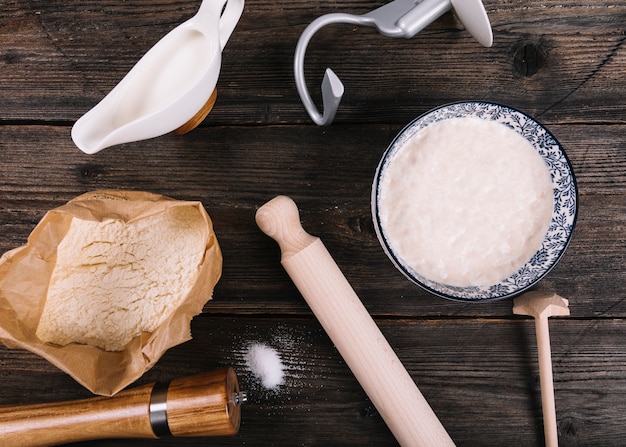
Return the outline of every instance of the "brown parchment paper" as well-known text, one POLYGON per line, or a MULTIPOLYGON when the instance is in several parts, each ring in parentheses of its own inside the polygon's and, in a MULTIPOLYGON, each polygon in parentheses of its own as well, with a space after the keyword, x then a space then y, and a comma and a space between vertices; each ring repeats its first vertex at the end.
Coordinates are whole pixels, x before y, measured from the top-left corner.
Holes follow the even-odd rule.
POLYGON ((200 202, 175 200, 164 196, 146 192, 111 190, 86 193, 55 209, 48 211, 30 235, 27 244, 5 253, 0 259, 0 339, 8 348, 22 348, 42 356, 95 394, 111 396, 133 382, 153 366, 168 349, 191 339, 190 323, 193 317, 201 313, 204 305, 212 298, 213 288, 221 276, 222 266, 222 255, 209 216, 200 202), (205 218, 208 229, 205 254, 196 283, 179 308, 154 331, 134 338, 124 351, 109 352, 93 346, 72 343, 64 347, 41 342, 35 334, 45 302, 49 281, 55 265, 57 246, 67 233, 72 218, 99 221, 107 219, 118 219, 129 223, 165 211, 168 207, 196 207, 205 218))

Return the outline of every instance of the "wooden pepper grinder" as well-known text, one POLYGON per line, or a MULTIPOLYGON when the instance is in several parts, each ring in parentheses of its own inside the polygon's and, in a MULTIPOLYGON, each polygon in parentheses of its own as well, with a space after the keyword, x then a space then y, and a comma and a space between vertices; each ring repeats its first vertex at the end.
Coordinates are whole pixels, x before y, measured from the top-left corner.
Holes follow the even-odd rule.
POLYGON ((64 402, 0 407, 0 444, 4 447, 51 446, 80 441, 117 438, 158 438, 164 436, 184 437, 233 435, 238 432, 240 424, 240 404, 246 401, 246 394, 240 391, 235 371, 230 367, 175 380, 167 384, 152 384, 121 392, 112 397, 100 397, 64 402))

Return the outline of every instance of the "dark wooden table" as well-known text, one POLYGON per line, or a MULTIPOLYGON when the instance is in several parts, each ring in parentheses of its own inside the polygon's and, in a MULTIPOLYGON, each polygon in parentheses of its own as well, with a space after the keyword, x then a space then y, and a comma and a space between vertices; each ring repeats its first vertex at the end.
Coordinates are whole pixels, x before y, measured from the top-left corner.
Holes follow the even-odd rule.
MULTIPOLYGON (((89 156, 79 151, 69 137, 72 124, 106 95, 145 52, 168 31, 194 14, 200 1, 0 1, 0 251, 22 245, 45 212, 85 192, 101 189, 143 190, 202 202, 213 219, 224 257, 223 274, 212 299, 192 324, 193 340, 172 349, 137 384, 170 379, 230 365, 236 369, 241 385, 250 392, 239 434, 231 438, 99 441, 84 445, 394 446, 396 441, 281 266, 277 244, 260 231, 254 221, 255 210, 278 193, 291 196, 299 206, 304 228, 321 238, 458 446, 523 446, 543 444, 543 424, 533 320, 512 315, 512 300, 469 305, 436 298, 407 281, 392 265, 377 242, 370 214, 370 192, 375 168, 387 145, 405 124, 433 107, 460 100, 488 100, 514 106, 543 122, 562 143, 573 165, 579 188, 579 218, 570 247, 558 266, 536 287, 570 299, 571 317, 550 320, 557 416, 561 446, 623 446, 626 442, 626 15, 624 2, 559 0, 484 1, 495 33, 493 48, 480 47, 449 12, 411 40, 385 38, 372 29, 339 25, 322 30, 312 41, 306 59, 307 83, 317 101, 323 69, 331 66, 345 82, 346 94, 334 124, 323 128, 312 124, 297 95, 292 69, 295 44, 306 25, 322 14, 336 12, 363 14, 384 3, 367 1, 248 0, 242 17, 224 52, 216 107, 199 128, 190 133, 117 146, 89 156), (273 345, 285 363, 286 383, 276 391, 264 390, 244 364, 245 347, 256 341, 273 345)), ((37 403, 89 397, 91 393, 36 354, 0 347, 1 404, 37 403)))

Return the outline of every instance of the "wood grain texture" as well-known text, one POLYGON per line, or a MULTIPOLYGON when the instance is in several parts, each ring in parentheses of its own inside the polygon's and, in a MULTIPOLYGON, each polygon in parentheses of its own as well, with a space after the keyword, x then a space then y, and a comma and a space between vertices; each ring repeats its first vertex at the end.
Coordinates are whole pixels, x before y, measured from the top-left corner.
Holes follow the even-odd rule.
POLYGON ((10 407, 0 408, 0 437, 2 444, 9 447, 32 446, 52 446, 89 439, 114 438, 156 438, 150 425, 149 412, 150 394, 153 386, 145 386, 135 389, 124 391, 113 399, 97 398, 40 404, 21 405, 10 407))
MULTIPOLYGON (((214 294, 226 301, 211 301, 212 311, 255 313, 299 313, 307 309, 280 266, 278 246, 258 229, 253 219, 256 209, 277 194, 290 194, 299 205, 304 228, 313 235, 320 237, 370 312, 382 315, 475 315, 510 316, 510 302, 476 306, 450 302, 433 297, 408 283, 386 258, 376 238, 371 221, 369 196, 375 168, 386 146, 400 128, 389 125, 337 126, 322 129, 306 125, 296 130, 288 126, 200 128, 185 137, 166 136, 159 139, 108 149, 94 156, 84 155, 69 143, 69 128, 46 126, 3 126, 0 144, 2 152, 0 195, 0 222, 6 230, 0 244, 3 251, 22 244, 45 211, 89 190, 115 188, 148 190, 182 199, 202 200, 211 216, 224 254, 224 272, 214 294)), ((577 176, 580 204, 577 226, 565 257, 540 285, 571 300, 572 314, 581 317, 622 317, 626 314, 624 254, 626 250, 625 155, 626 125, 555 125, 550 128, 564 146, 577 176)))
MULTIPOLYGON (((579 217, 567 254, 536 289, 556 292, 569 300, 571 316, 549 321, 559 441, 562 446, 622 446, 626 441, 626 236, 626 3, 603 1, 484 0, 494 30, 494 46, 484 49, 468 35, 453 14, 447 14, 410 40, 385 38, 370 28, 336 25, 320 31, 311 42, 305 61, 307 84, 316 103, 324 68, 332 67, 347 87, 334 124, 323 129, 312 124, 298 98, 293 77, 293 54, 301 31, 319 15, 334 12, 368 13, 384 1, 248 0, 240 22, 224 50, 217 100, 209 116, 192 132, 114 147, 89 157, 76 148, 70 138, 71 125, 108 93, 142 55, 167 32, 196 13, 200 1, 18 0, 2 4, 0 17, 0 253, 23 244, 46 211, 90 190, 113 188, 143 190, 203 202, 213 221, 224 256, 224 272, 211 300, 192 324, 193 340, 170 350, 136 385, 171 379, 232 365, 252 398, 243 408, 240 434, 209 441, 214 445, 281 446, 395 446, 394 438, 281 266, 278 245, 260 231, 253 219, 257 208, 278 194, 289 195, 298 205, 304 229, 322 241, 458 446, 506 445, 511 447, 544 444, 534 326, 530 319, 512 315, 512 300, 476 305, 439 299, 409 283, 390 263, 376 239, 370 213, 370 193, 375 169, 388 144, 409 121, 432 108, 453 101, 476 99, 508 104, 540 119, 563 145, 575 172, 579 191, 579 217), (244 364, 246 345, 261 340, 278 349, 285 364, 286 384, 277 391, 264 390, 244 364)), ((0 347, 1 404, 32 404, 90 397, 88 392, 63 373, 33 353, 0 347)), ((209 440, 193 439, 122 440, 82 443, 86 446, 207 445, 209 440)))
POLYGON ((145 385, 124 390, 111 397, 100 396, 85 399, 22 405, 0 406, 0 440, 3 445, 13 447, 43 447, 81 441, 115 438, 129 438, 154 439, 163 435, 160 425, 159 411, 166 411, 167 433, 177 437, 208 437, 234 435, 238 432, 240 421, 240 406, 234 399, 240 395, 236 374, 232 368, 227 367, 169 381, 163 392, 158 384, 145 385))
MULTIPOLYGON (((504 101, 548 122, 623 122, 621 95, 624 58, 624 5, 606 1, 582 2, 524 2, 523 6, 506 0, 484 2, 494 30, 494 47, 484 49, 472 40, 452 14, 447 14, 411 40, 385 38, 372 29, 338 25, 322 30, 312 41, 305 61, 309 89, 318 92, 324 68, 332 67, 346 84, 346 94, 336 122, 405 122, 432 107, 446 102, 470 99, 504 101), (528 59, 524 55, 543 55, 528 59)), ((122 5, 103 1, 71 2, 56 0, 34 5, 19 1, 0 13, 4 46, 2 60, 12 69, 0 79, 5 119, 75 120, 103 97, 157 40, 196 11, 197 1, 127 1, 122 5)), ((323 13, 340 12, 365 13, 385 2, 300 2, 253 1, 247 3, 241 20, 225 50, 219 88, 220 97, 211 116, 210 123, 278 124, 309 121, 296 94, 292 70, 293 54, 297 40, 307 24, 323 13)))
MULTIPOLYGON (((194 374, 228 365, 237 371, 241 388, 249 392, 249 402, 242 407, 242 424, 238 436, 203 440, 184 439, 134 442, 129 440, 88 443, 84 445, 226 445, 395 445, 393 437, 314 317, 272 319, 255 317, 212 316, 205 314, 193 320, 194 340, 169 350, 156 367, 139 380, 139 384, 178 378, 183 373, 194 374), (285 385, 276 391, 265 389, 245 364, 247 346, 256 342, 266 343, 279 351, 285 365, 285 385)), ((457 445, 541 445, 543 436, 539 374, 533 320, 516 317, 507 319, 490 318, 473 319, 376 320, 381 329, 457 445)), ((619 445, 623 438, 623 427, 626 422, 626 352, 623 346, 624 323, 620 320, 592 321, 570 318, 554 318, 550 322, 556 405, 561 443, 567 445, 619 445)), ((77 385, 66 375, 33 354, 24 351, 1 349, 2 358, 3 402, 16 403, 53 401, 59 398, 88 397, 88 392, 77 385), (36 381, 45 384, 38 388, 33 385, 36 381)))

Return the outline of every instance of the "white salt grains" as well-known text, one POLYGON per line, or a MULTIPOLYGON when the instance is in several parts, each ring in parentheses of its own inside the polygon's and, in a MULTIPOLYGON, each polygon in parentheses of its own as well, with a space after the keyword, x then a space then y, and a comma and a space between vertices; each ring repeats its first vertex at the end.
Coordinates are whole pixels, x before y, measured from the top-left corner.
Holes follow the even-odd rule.
POLYGON ((276 350, 262 343, 254 343, 248 349, 244 357, 246 365, 266 389, 275 389, 284 383, 284 367, 279 354, 276 350))

